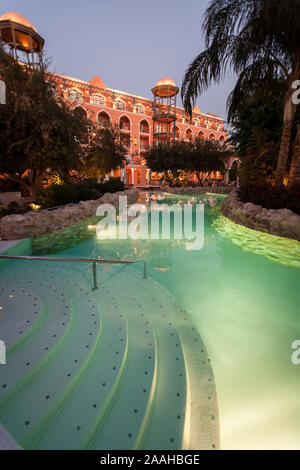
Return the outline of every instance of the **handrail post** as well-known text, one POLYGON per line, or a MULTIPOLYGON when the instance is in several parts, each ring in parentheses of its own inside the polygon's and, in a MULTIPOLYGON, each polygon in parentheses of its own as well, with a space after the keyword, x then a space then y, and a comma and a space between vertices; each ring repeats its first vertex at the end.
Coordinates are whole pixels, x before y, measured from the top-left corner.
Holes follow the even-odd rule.
POLYGON ((144 274, 143 279, 147 279, 147 266, 145 261, 144 263, 144 274))
POLYGON ((93 269, 93 290, 96 290, 97 288, 97 277, 96 266, 96 262, 93 262, 92 271, 93 269))

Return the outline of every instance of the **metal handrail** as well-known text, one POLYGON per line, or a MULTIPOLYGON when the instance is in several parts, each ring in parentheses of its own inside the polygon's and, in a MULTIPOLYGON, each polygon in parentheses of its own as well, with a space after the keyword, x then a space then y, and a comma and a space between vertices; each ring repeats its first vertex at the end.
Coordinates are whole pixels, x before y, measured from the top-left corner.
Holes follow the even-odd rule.
MULTIPOLYGON (((0 259, 30 260, 33 261, 35 260, 42 261, 69 262, 81 262, 92 263, 93 277, 93 290, 97 289, 97 278, 96 265, 97 263, 118 264, 134 264, 135 262, 136 261, 119 260, 96 259, 94 258, 74 258, 54 257, 36 256, 14 255, 0 255, 0 259)), ((146 263, 144 260, 144 274, 143 278, 146 279, 147 277, 146 263)), ((137 260, 138 263, 141 260, 137 260)))

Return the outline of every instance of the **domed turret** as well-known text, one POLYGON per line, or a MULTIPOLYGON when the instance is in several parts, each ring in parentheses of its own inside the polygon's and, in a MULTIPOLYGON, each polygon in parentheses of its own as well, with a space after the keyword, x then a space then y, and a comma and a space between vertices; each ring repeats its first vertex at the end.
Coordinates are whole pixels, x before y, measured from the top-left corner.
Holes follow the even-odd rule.
POLYGON ((0 21, 9 20, 23 26, 28 27, 32 29, 36 32, 37 32, 36 28, 33 25, 26 17, 19 13, 15 12, 6 12, 0 17, 0 21))
POLYGON ((163 142, 170 141, 175 139, 176 106, 176 97, 179 91, 179 90, 174 81, 171 78, 165 77, 157 81, 152 91, 154 97, 153 104, 153 142, 163 142))
POLYGON ((37 30, 33 25, 26 17, 19 13, 10 11, 3 14, 0 18, 0 37, 4 44, 4 45, 8 46, 9 52, 17 59, 23 59, 18 57, 18 51, 26 54, 28 64, 34 67, 41 65, 42 61, 41 53, 44 46, 44 39, 38 34, 37 30), (35 59, 37 55, 38 60, 35 59))
POLYGON ((179 90, 175 83, 171 78, 166 77, 159 79, 152 90, 152 92, 155 96, 166 97, 170 97, 174 96, 178 94, 179 90))

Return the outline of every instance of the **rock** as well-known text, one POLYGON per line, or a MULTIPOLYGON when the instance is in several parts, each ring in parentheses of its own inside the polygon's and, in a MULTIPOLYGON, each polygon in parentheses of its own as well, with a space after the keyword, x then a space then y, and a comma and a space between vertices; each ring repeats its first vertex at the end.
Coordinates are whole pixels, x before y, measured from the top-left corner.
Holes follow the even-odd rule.
POLYGON ((139 196, 139 192, 134 188, 122 192, 118 192, 113 194, 108 193, 96 200, 83 201, 78 204, 64 206, 51 211, 47 210, 43 210, 24 214, 15 214, 6 216, 0 219, 0 238, 4 240, 20 239, 30 237, 38 236, 68 227, 70 227, 76 223, 96 214, 96 210, 99 205, 105 203, 111 203, 116 206, 118 203, 120 195, 127 196, 129 204, 135 202, 139 196))
POLYGON ((247 203, 243 203, 239 199, 238 193, 235 189, 223 202, 221 208, 221 212, 226 216, 235 222, 260 231, 287 238, 295 239, 300 241, 300 216, 287 209, 281 209, 277 210, 273 209, 267 209, 249 202, 247 203))

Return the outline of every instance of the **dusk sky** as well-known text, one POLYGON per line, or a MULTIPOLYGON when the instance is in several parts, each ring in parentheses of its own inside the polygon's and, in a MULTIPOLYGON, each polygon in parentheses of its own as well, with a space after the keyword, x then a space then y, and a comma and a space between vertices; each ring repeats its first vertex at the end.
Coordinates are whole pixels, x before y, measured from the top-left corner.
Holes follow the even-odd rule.
MULTIPOLYGON (((7 11, 16 11, 24 15, 31 21, 45 41, 46 55, 52 59, 52 71, 87 81, 98 74, 108 87, 145 97, 151 97, 151 89, 157 80, 166 76, 170 77, 181 87, 184 70, 196 55, 203 50, 203 38, 201 28, 203 14, 210 0, 153 0, 149 2, 138 0, 27 0, 1 0, 1 14, 7 11)), ((217 114, 226 119, 226 99, 235 82, 230 78, 218 86, 214 85, 196 101, 202 111, 217 114)))

